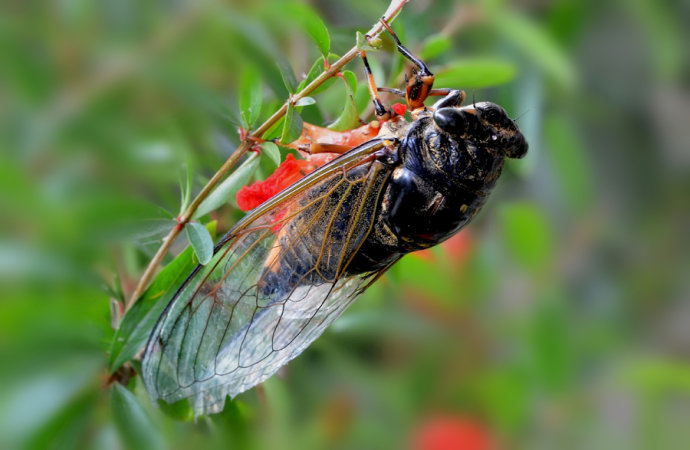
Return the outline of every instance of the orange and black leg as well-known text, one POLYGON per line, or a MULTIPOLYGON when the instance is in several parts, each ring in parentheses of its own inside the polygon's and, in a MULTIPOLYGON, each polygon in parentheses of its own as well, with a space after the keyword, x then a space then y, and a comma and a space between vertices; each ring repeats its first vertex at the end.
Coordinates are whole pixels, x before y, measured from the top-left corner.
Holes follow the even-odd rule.
POLYGON ((390 34, 396 43, 398 51, 406 58, 414 64, 416 68, 413 72, 413 75, 409 81, 407 86, 405 98, 409 108, 413 110, 424 106, 424 102, 431 93, 434 80, 434 76, 423 61, 417 57, 403 45, 391 27, 382 19, 381 24, 390 34))
POLYGON ((360 55, 363 61, 367 78, 367 82, 371 97, 374 105, 376 118, 379 120, 386 120, 390 118, 391 114, 390 110, 385 107, 380 98, 378 93, 382 89, 377 89, 373 75, 364 50, 360 50, 360 55))
POLYGON ((465 97, 464 92, 446 88, 442 89, 433 89, 434 76, 424 62, 405 47, 390 26, 383 20, 381 20, 382 25, 389 33, 396 43, 398 51, 406 58, 414 64, 416 68, 413 72, 413 76, 408 82, 406 92, 397 89, 385 88, 379 88, 379 91, 392 93, 405 98, 409 108, 414 109, 419 108, 424 106, 424 102, 428 96, 448 96, 453 93, 447 101, 461 104, 465 97))

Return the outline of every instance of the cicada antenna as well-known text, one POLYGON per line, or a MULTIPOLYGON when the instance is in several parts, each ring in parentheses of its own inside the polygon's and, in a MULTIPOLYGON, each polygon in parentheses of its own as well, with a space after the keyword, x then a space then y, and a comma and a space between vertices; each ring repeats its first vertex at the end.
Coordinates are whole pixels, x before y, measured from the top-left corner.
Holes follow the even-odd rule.
POLYGON ((524 111, 520 113, 514 118, 512 120, 516 122, 520 119, 526 114, 529 112, 529 108, 524 111))

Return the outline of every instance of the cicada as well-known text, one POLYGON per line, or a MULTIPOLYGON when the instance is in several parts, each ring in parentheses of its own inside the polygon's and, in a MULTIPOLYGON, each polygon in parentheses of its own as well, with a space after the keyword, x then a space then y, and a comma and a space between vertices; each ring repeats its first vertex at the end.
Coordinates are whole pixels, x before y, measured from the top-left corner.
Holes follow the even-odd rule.
POLYGON ((465 95, 461 90, 433 89, 434 76, 426 65, 403 46, 384 21, 399 50, 414 66, 405 91, 376 87, 364 51, 362 55, 378 122, 376 132, 334 134, 309 125, 294 146, 304 151, 348 150, 254 208, 217 243, 212 261, 195 269, 172 298, 152 331, 143 359, 143 379, 152 398, 172 402, 188 397, 197 415, 222 411, 226 396, 233 397, 267 379, 319 337, 365 289, 406 253, 434 246, 459 232, 480 210, 498 180, 506 158, 521 158, 527 152, 527 142, 515 123, 499 105, 484 102, 463 106, 465 95), (378 96, 380 90, 404 96, 412 122, 385 106, 378 96), (430 94, 442 97, 430 108, 423 103, 430 94))

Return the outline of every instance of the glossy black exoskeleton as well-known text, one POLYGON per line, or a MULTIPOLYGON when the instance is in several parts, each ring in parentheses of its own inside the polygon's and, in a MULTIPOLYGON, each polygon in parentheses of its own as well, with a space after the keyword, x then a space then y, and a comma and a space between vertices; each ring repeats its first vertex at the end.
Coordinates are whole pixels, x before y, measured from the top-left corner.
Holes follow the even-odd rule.
POLYGON ((391 175, 383 191, 373 231, 361 247, 349 270, 354 272, 383 267, 406 253, 436 245, 458 232, 477 214, 486 201, 501 172, 506 158, 522 158, 528 149, 527 142, 515 123, 500 106, 487 102, 461 107, 457 102, 461 96, 458 91, 452 91, 431 108, 420 113, 417 120, 409 126, 398 147, 397 160, 391 168, 391 175))

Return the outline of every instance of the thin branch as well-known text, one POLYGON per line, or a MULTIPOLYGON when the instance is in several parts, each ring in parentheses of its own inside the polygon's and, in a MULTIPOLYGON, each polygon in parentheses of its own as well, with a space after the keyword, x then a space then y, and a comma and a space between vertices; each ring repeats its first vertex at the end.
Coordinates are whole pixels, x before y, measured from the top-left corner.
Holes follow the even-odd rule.
MULTIPOLYGON (((326 81, 339 73, 342 68, 356 57, 360 53, 356 45, 303 89, 289 98, 279 110, 250 135, 245 138, 233 153, 207 183, 178 219, 178 223, 163 240, 161 245, 144 272, 135 289, 127 301, 126 307, 127 311, 142 294, 151 281, 157 268, 184 227, 191 219, 196 209, 222 179, 226 176, 239 160, 251 147, 251 139, 261 137, 286 114, 289 105, 293 105, 300 99, 307 96, 326 81)), ((382 19, 390 23, 408 0, 392 0, 382 19)), ((377 36, 383 30, 382 23, 378 22, 366 33, 371 36, 377 36)))

